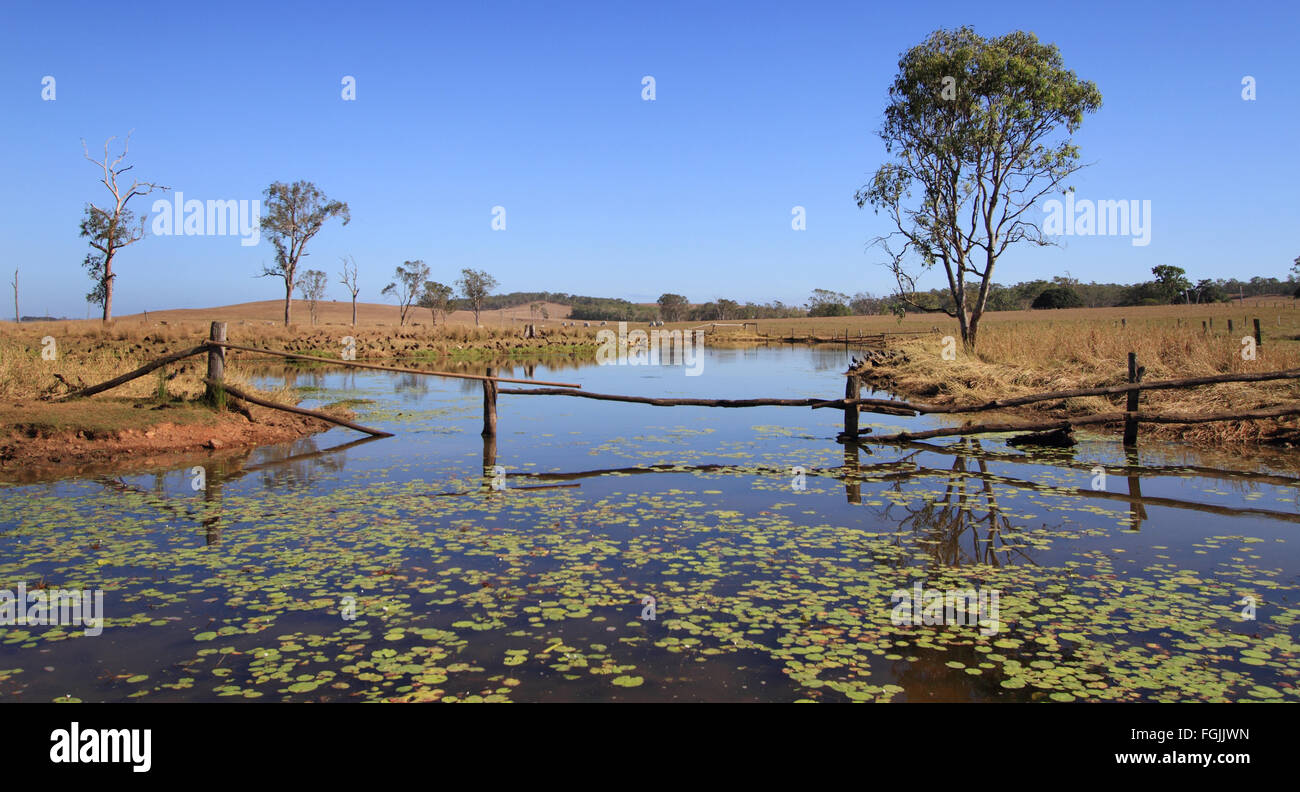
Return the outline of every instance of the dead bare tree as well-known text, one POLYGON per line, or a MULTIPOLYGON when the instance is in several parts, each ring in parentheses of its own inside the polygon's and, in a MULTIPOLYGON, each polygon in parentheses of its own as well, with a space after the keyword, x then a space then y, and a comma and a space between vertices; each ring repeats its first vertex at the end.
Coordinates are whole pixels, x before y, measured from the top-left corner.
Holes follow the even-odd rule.
POLYGON ((19 306, 18 268, 16 268, 14 278, 11 284, 13 288, 14 294, 15 323, 19 325, 20 321, 19 306))
POLYGON ((356 326, 357 318, 357 309, 356 304, 359 291, 358 282, 358 269, 353 257, 349 256, 341 257, 343 265, 343 270, 340 274, 341 282, 350 292, 352 304, 352 326, 356 326))
POLYGON ((137 242, 145 236, 145 217, 140 217, 139 228, 135 228, 135 215, 127 206, 131 198, 150 194, 156 190, 168 190, 166 186, 134 179, 128 187, 119 186, 119 178, 134 166, 121 166, 129 150, 130 133, 128 133, 120 155, 110 161, 109 147, 115 137, 110 137, 104 144, 104 160, 96 160, 90 156, 84 138, 82 142, 85 159, 102 168, 103 174, 101 181, 113 196, 112 206, 104 209, 88 202, 80 226, 81 236, 87 237, 91 247, 98 251, 87 256, 85 264, 97 284, 87 298, 102 305, 104 322, 112 319, 112 304, 115 275, 112 268, 114 258, 121 249, 137 242))

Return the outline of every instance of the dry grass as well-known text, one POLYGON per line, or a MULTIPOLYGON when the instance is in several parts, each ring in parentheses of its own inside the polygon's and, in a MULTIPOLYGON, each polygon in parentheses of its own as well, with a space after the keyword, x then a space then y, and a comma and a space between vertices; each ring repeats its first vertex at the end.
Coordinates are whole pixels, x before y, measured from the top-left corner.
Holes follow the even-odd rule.
MULTIPOLYGON (((148 342, 97 343, 56 337, 57 355, 54 360, 43 360, 41 342, 7 336, 0 338, 0 397, 7 399, 29 399, 58 394, 104 381, 138 367, 155 358, 193 345, 193 338, 186 339, 188 344, 155 344, 148 342)), ((150 398, 162 393, 165 397, 193 400, 206 390, 201 380, 206 372, 206 357, 199 355, 175 363, 125 384, 110 392, 113 397, 150 398)), ((252 387, 236 368, 227 372, 227 379, 237 387, 252 387)), ((268 396, 295 402, 289 389, 279 389, 268 396)))
MULTIPOLYGON (((1063 325, 1088 324, 1098 327, 1117 326, 1125 319, 1130 327, 1175 327, 1181 325, 1200 331, 1202 321, 1212 320, 1215 332, 1226 332, 1228 319, 1234 319, 1234 332, 1242 331, 1252 318, 1260 318, 1266 340, 1278 333, 1293 336, 1300 332, 1300 305, 1291 297, 1248 298, 1244 304, 1182 305, 1066 309, 1039 311, 1001 311, 984 314, 981 329, 1007 324, 1063 325)), ((943 334, 958 334, 956 321, 941 313, 910 313, 901 320, 889 315, 757 320, 760 334, 785 335, 792 331, 797 335, 842 336, 846 330, 851 334, 930 330, 937 327, 943 334)))
MULTIPOLYGON (((911 362, 887 371, 899 395, 956 401, 976 401, 1038 391, 1117 384, 1125 378, 1127 353, 1136 352, 1149 380, 1244 371, 1263 371, 1300 367, 1300 313, 1293 299, 1266 298, 1235 305, 1084 309, 989 313, 982 324, 978 353, 972 358, 959 349, 957 361, 941 361, 939 338, 958 334, 953 320, 937 314, 909 315, 901 321, 889 316, 759 320, 760 335, 820 335, 939 330, 937 334, 894 341, 911 352, 911 362), (1260 318, 1265 342, 1253 363, 1240 359, 1240 340, 1253 318, 1260 318), (1213 321, 1213 333, 1202 332, 1202 322, 1213 321), (1236 323, 1231 337, 1226 331, 1229 318, 1236 323)), ((338 303, 321 312, 322 325, 308 325, 305 306, 294 306, 301 323, 287 329, 275 321, 283 304, 271 301, 217 309, 149 313, 149 319, 124 317, 106 326, 96 320, 0 325, 0 398, 33 398, 103 381, 165 354, 193 346, 206 337, 210 320, 226 320, 231 343, 336 357, 344 335, 355 336, 358 360, 494 358, 518 354, 581 357, 593 350, 598 327, 561 327, 558 318, 565 306, 550 306, 543 339, 522 339, 522 322, 496 322, 485 312, 483 328, 462 317, 448 325, 428 326, 423 308, 413 315, 419 324, 398 327, 395 306, 362 306, 358 328, 333 320, 350 317, 350 304, 338 303), (42 337, 54 336, 59 350, 55 361, 41 359, 42 337)), ((1229 411, 1300 398, 1295 382, 1225 385, 1143 394, 1143 409, 1182 412, 1229 411)), ((167 367, 165 388, 171 397, 194 398, 202 392, 203 356, 167 367)), ((1253 437, 1268 427, 1264 423, 1149 430, 1205 438, 1253 437)), ((1070 415, 1115 410, 1120 400, 1096 397, 1041 407, 1070 415)), ((159 377, 149 374, 112 392, 114 396, 150 397, 157 393, 159 377)), ((750 328, 718 328, 709 344, 753 334, 750 328)), ((226 369, 232 384, 248 386, 237 362, 226 369)), ((269 395, 277 400, 294 402, 291 388, 269 395)), ((701 323, 683 321, 672 328, 696 327, 701 323)), ((513 312, 528 315, 527 306, 513 312)))
MULTIPOLYGON (((153 320, 122 318, 106 325, 96 320, 13 324, 0 322, 0 398, 33 398, 61 393, 116 377, 158 357, 192 347, 208 337, 210 319, 228 320, 228 340, 232 343, 339 359, 345 335, 355 338, 357 360, 443 359, 488 359, 523 353, 540 356, 572 356, 593 348, 595 328, 562 328, 558 322, 547 322, 545 338, 523 339, 521 326, 475 326, 471 324, 386 326, 379 324, 357 326, 295 325, 287 327, 231 318, 212 311, 205 320, 153 320), (54 360, 42 359, 43 338, 54 338, 54 360)), ((207 359, 201 355, 181 361, 112 390, 112 396, 141 398, 155 395, 162 375, 168 396, 191 399, 202 393, 207 359)), ((229 352, 226 377, 234 386, 249 386, 237 361, 247 356, 241 352, 229 352)), ((267 396, 293 404, 291 389, 281 388, 267 396)))
MULTIPOLYGON (((164 310, 120 317, 125 322, 147 321, 167 323, 220 320, 231 322, 243 321, 262 325, 283 327, 283 299, 251 302, 213 308, 164 310)), ((479 319, 481 324, 490 327, 519 327, 528 322, 556 325, 569 316, 571 307, 554 303, 541 303, 549 318, 542 319, 540 311, 534 312, 526 305, 500 310, 481 311, 479 319)), ((396 305, 362 302, 357 303, 358 327, 384 326, 399 327, 400 311, 396 305)), ((350 326, 352 315, 351 301, 324 301, 318 304, 317 326, 350 326)), ((292 318, 295 325, 310 326, 311 320, 308 305, 305 300, 293 300, 292 318)), ((417 323, 427 329, 433 322, 431 311, 413 306, 407 314, 407 326, 417 323)), ((474 327, 474 317, 471 311, 454 311, 447 318, 448 324, 474 327)), ((438 325, 443 324, 443 318, 438 316, 438 325)))
MULTIPOLYGON (((1241 332, 1205 334, 1197 321, 1195 328, 1170 321, 1133 321, 1123 327, 1104 319, 1097 321, 994 321, 982 327, 977 352, 970 356, 957 344, 957 360, 943 361, 940 337, 930 336, 902 340, 895 345, 908 352, 909 361, 886 371, 896 393, 948 403, 967 403, 1039 392, 1121 384, 1127 380, 1127 355, 1134 351, 1148 381, 1231 373, 1248 373, 1300 368, 1300 349, 1294 329, 1281 335, 1266 333, 1254 361, 1242 360, 1241 332)), ((1141 397, 1142 410, 1191 414, 1239 411, 1300 400, 1300 383, 1294 380, 1256 383, 1229 383, 1195 388, 1146 392, 1141 397)), ((1203 440, 1256 439, 1278 427, 1276 421, 1203 424, 1184 427, 1143 427, 1143 433, 1203 440)), ((1024 407, 1019 412, 1076 415, 1123 410, 1123 397, 1085 397, 1024 407)))

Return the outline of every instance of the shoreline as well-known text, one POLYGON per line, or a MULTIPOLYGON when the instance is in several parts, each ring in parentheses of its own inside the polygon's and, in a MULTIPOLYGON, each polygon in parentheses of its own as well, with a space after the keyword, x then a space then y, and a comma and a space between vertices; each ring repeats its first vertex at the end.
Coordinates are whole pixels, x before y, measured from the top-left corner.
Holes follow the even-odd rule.
MULTIPOLYGON (((23 401, 0 407, 0 421, 6 427, 0 435, 0 483, 29 483, 117 471, 162 467, 204 454, 214 458, 248 453, 257 448, 289 442, 334 428, 324 421, 240 403, 221 413, 195 402, 161 402, 154 400, 104 398, 78 402, 47 402, 23 401)), ((334 406, 329 413, 349 413, 334 406)))

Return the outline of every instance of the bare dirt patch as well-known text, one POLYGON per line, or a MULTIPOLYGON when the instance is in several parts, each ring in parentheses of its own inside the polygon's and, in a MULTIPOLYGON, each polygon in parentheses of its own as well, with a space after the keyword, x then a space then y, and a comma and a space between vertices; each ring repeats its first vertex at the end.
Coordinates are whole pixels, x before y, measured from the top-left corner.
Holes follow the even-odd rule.
MULTIPOLYGON (((256 446, 282 443, 332 427, 321 420, 236 403, 234 410, 218 412, 196 403, 103 398, 60 403, 22 401, 0 406, 0 480, 30 480, 98 468, 110 468, 121 464, 140 469, 164 464, 168 460, 206 451, 214 455, 236 452, 256 446)), ((334 409, 331 413, 350 418, 346 410, 334 409)))

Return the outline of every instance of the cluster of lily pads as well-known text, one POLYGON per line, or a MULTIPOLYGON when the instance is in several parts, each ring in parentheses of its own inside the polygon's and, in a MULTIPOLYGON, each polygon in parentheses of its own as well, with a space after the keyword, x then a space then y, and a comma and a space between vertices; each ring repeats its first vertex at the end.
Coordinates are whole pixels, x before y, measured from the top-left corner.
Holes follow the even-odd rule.
MULTIPOLYGON (((375 475, 336 487, 229 488, 220 499, 170 499, 183 513, 162 509, 156 496, 77 484, 9 489, 0 529, 0 584, 104 590, 107 616, 101 638, 86 637, 76 627, 0 627, 0 695, 28 700, 207 699, 425 701, 672 699, 892 701, 930 699, 1096 701, 1179 700, 1298 700, 1300 582, 1261 547, 1285 542, 1237 534, 1209 537, 1195 564, 1175 559, 1160 545, 1133 552, 1109 513, 1054 493, 969 481, 967 495, 984 499, 978 512, 954 513, 954 478, 891 481, 889 465, 859 473, 860 503, 845 503, 846 473, 831 454, 813 462, 808 492, 791 492, 785 455, 755 460, 752 448, 730 455, 723 443, 720 469, 668 468, 646 475, 604 474, 583 487, 494 491, 476 477, 430 483, 375 475), (986 589, 1000 592, 1000 630, 991 636, 970 625, 896 624, 890 595, 919 581, 938 590, 986 589), (1259 603, 1256 621, 1243 618, 1238 601, 1249 595, 1259 603), (655 619, 642 618, 647 595, 655 598, 655 619)), ((643 438, 649 463, 665 460, 656 444, 643 438)))

